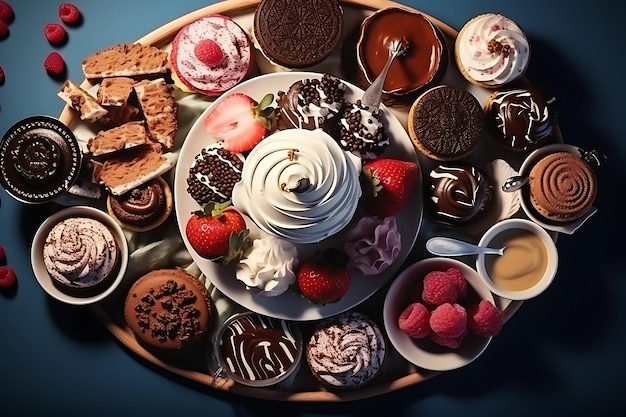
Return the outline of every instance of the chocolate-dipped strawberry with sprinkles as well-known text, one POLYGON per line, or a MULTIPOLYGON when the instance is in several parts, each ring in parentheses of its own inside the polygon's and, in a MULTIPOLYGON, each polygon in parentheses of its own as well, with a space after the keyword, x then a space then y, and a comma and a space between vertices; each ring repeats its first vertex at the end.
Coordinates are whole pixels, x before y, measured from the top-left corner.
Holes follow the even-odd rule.
POLYGON ((342 110, 336 127, 333 132, 331 129, 327 129, 329 134, 335 138, 343 149, 352 153, 364 159, 374 159, 382 154, 390 143, 385 127, 381 119, 381 110, 371 112, 367 106, 362 104, 361 100, 357 100, 356 103, 346 103, 342 110))

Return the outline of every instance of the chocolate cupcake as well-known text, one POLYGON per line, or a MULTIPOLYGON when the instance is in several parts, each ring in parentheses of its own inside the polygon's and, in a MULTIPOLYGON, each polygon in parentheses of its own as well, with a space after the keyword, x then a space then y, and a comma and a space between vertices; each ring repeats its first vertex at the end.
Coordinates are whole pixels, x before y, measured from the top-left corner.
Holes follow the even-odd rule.
POLYGON ((22 202, 29 203, 44 203, 55 199, 67 191, 77 180, 81 171, 82 154, 77 140, 70 129, 58 120, 47 116, 37 116, 23 119, 12 126, 4 135, 0 144, 0 183, 9 195, 22 202))
POLYGON ((237 154, 226 150, 218 146, 204 148, 195 158, 189 169, 189 174, 187 178, 187 191, 190 195, 198 204, 203 205, 209 202, 217 202, 222 203, 232 198, 232 191, 235 184, 240 181, 243 167, 243 159, 237 154))
POLYGON ((328 57, 341 40, 343 25, 343 12, 337 0, 303 0, 299 1, 283 0, 262 0, 256 9, 254 17, 254 36, 259 48, 269 61, 278 65, 288 68, 303 68, 313 66, 328 57))
POLYGON ((324 73, 321 79, 311 78, 302 79, 292 84, 286 92, 282 91, 278 92, 276 111, 277 128, 281 130, 295 128, 311 130, 319 128, 324 128, 327 123, 333 123, 332 119, 343 109, 346 85, 339 79, 324 73))
POLYGON ((481 105, 473 95, 464 89, 443 85, 432 88, 420 95, 411 106, 408 116, 408 128, 410 138, 418 150, 429 158, 440 161, 448 161, 459 160, 469 155, 476 147, 484 126, 484 115, 481 105))
POLYGON ((107 199, 107 211, 121 226, 129 230, 138 231, 149 231, 163 224, 171 212, 173 205, 173 200, 171 190, 166 181, 161 177, 157 177, 119 196, 109 195, 107 199))
POLYGON ((557 119, 556 98, 546 93, 537 87, 529 85, 523 87, 504 89, 493 92, 485 104, 485 110, 488 124, 500 142, 508 149, 521 152, 535 149, 550 139, 554 135, 557 119))
POLYGON ((492 200, 493 196, 493 190, 490 182, 482 171, 471 165, 470 164, 441 164, 435 167, 429 174, 428 185, 425 190, 426 194, 425 203, 438 222, 452 226, 465 225, 474 220, 483 212, 492 200))
POLYGON ((209 292, 197 278, 182 269, 174 268, 165 268, 151 271, 141 277, 132 285, 125 299, 124 310, 125 321, 139 343, 150 349, 161 352, 174 352, 184 350, 196 345, 203 340, 208 331, 214 309, 209 292))

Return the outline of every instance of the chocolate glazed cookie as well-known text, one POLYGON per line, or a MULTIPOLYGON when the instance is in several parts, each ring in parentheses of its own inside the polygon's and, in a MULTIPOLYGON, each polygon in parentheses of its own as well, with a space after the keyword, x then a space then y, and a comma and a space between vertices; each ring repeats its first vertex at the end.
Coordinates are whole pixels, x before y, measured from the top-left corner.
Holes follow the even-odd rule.
POLYGON ((343 12, 337 0, 263 0, 256 9, 254 20, 254 36, 262 51, 270 61, 288 68, 303 68, 311 66, 320 62, 330 54, 341 39, 343 24, 343 12))

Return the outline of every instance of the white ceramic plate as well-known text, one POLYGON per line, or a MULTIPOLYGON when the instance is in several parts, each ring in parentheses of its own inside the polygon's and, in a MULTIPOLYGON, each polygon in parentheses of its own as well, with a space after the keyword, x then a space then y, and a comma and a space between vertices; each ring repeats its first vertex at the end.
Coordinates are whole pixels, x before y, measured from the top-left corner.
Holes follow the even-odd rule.
POLYGON ((108 296, 117 288, 124 277, 127 268, 128 256, 128 246, 126 238, 120 226, 105 212, 96 208, 85 206, 73 206, 59 211, 46 219, 39 227, 34 237, 31 249, 31 263, 34 274, 41 287, 52 297, 64 303, 75 305, 86 305, 95 303, 104 299, 108 296), (52 279, 46 269, 43 259, 43 247, 49 232, 56 224, 65 219, 73 217, 88 217, 99 221, 107 226, 112 232, 118 244, 120 251, 120 263, 118 273, 111 285, 98 294, 87 297, 72 296, 62 291, 54 285, 52 279))
POLYGON ((489 344, 492 338, 469 334, 457 349, 439 347, 427 340, 411 338, 398 327, 398 319, 401 313, 408 304, 408 298, 419 281, 430 271, 441 271, 453 267, 459 269, 476 292, 480 298, 488 300, 495 304, 493 296, 487 287, 483 284, 475 270, 464 263, 453 259, 438 257, 424 259, 417 262, 404 269, 392 283, 385 298, 383 310, 384 325, 390 340, 395 348, 406 360, 421 368, 436 371, 444 371, 456 369, 468 364, 481 355, 489 344))
MULTIPOLYGON (((340 301, 321 306, 310 303, 296 292, 290 290, 276 297, 267 297, 256 295, 246 289, 243 283, 235 279, 235 265, 223 266, 198 256, 189 244, 184 231, 185 226, 192 212, 201 206, 188 194, 186 181, 190 167, 195 157, 204 148, 216 142, 204 129, 203 122, 211 108, 216 105, 229 94, 224 94, 202 113, 191 128, 181 148, 175 172, 174 191, 176 216, 183 240, 193 259, 204 274, 218 289, 235 302, 250 310, 273 317, 291 320, 305 321, 319 319, 334 315, 354 307, 372 295, 393 276, 407 257, 415 242, 422 220, 422 180, 419 181, 408 204, 396 217, 397 222, 402 235, 402 250, 394 264, 381 274, 369 277, 353 275, 352 284, 347 294, 340 301)), ((243 92, 259 102, 266 93, 273 93, 276 99, 278 91, 286 91, 294 82, 307 78, 321 78, 322 74, 306 72, 283 72, 263 75, 244 82, 233 88, 230 92, 243 92)), ((385 116, 384 122, 392 142, 383 155, 418 162, 417 155, 409 138, 401 123, 382 106, 385 116)), ((331 245, 341 238, 339 234, 316 245, 298 245, 299 253, 302 258, 325 246, 331 245)), ((354 101, 363 94, 362 90, 346 81, 346 100, 354 101)), ((258 237, 263 234, 252 222, 246 219, 252 237, 258 237)))

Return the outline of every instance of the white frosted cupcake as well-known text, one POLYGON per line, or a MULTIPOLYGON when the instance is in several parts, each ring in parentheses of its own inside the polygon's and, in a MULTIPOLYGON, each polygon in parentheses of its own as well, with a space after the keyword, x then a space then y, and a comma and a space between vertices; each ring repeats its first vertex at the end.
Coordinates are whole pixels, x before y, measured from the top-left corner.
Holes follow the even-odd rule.
POLYGON ((462 27, 455 42, 455 57, 458 68, 466 79, 476 85, 487 88, 496 88, 515 81, 523 75, 527 68, 530 57, 530 48, 528 40, 523 30, 511 19, 503 15, 495 13, 485 13, 472 18, 462 27))

